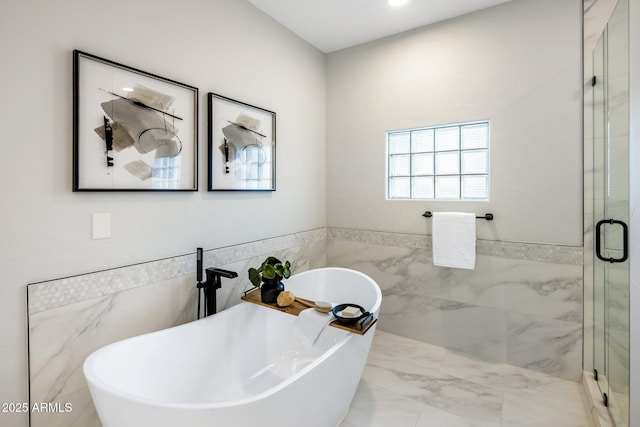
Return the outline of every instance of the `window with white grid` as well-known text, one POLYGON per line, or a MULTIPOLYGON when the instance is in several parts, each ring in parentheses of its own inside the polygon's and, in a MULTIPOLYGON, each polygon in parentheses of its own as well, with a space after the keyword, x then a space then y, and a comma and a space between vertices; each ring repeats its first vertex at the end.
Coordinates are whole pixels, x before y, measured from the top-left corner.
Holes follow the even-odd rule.
POLYGON ((389 132, 387 133, 388 153, 388 181, 387 198, 392 199, 476 200, 489 200, 489 122, 466 123, 389 132))

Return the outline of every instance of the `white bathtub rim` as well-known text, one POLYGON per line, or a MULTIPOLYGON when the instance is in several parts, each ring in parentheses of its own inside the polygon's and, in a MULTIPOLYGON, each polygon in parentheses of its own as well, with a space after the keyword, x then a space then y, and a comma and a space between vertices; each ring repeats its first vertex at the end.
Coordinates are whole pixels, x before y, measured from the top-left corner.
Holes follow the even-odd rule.
MULTIPOLYGON (((359 276, 365 279, 375 285, 373 288, 375 292, 376 296, 376 302, 373 307, 367 310, 371 313, 378 313, 382 302, 382 293, 380 288, 378 284, 371 277, 366 274, 356 270, 348 268, 340 267, 325 267, 321 268, 309 270, 296 274, 295 277, 301 277, 308 274, 319 271, 342 271, 359 276)), ((303 295, 297 295, 303 298, 303 295)), ((286 288, 286 281, 285 284, 285 290, 286 288)), ((292 278, 295 276, 291 276, 292 278)))

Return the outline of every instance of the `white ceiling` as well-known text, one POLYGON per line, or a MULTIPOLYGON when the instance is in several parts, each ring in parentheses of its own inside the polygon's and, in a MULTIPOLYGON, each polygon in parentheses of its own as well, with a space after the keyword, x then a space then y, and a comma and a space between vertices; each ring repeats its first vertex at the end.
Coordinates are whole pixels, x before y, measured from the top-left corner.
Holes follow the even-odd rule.
POLYGON ((322 51, 326 53, 374 40, 458 16, 506 2, 511 0, 410 0, 406 5, 399 7, 391 7, 386 0, 248 0, 268 15, 322 51))

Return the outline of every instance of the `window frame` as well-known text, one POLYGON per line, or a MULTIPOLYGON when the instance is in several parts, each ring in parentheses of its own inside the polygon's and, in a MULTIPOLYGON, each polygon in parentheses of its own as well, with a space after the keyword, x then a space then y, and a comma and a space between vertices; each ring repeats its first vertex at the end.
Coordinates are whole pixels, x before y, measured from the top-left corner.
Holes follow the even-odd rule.
POLYGON ((452 201, 479 201, 484 202, 490 200, 490 177, 491 173, 490 156, 490 149, 491 131, 490 120, 480 120, 396 130, 386 131, 386 200, 452 201), (463 148, 462 143, 463 128, 478 125, 486 125, 486 146, 481 147, 463 148), (463 193, 464 176, 486 177, 486 197, 465 197, 463 193), (472 153, 474 152, 486 152, 486 172, 469 172, 463 173, 463 161, 464 153, 472 153), (437 150, 436 137, 437 129, 457 128, 457 148, 437 150), (458 157, 457 173, 438 173, 436 165, 436 156, 441 153, 456 153, 458 157), (457 197, 437 197, 436 181, 438 177, 457 177, 457 197), (432 197, 415 197, 414 188, 414 179, 422 177, 431 178, 433 186, 432 197), (425 151, 414 151, 414 134, 426 131, 433 131, 432 149, 425 151), (431 173, 423 174, 414 173, 414 163, 417 155, 432 155, 431 164, 431 173), (407 178, 409 187, 408 197, 392 196, 392 182, 393 178, 407 178), (392 152, 392 135, 409 133, 408 152, 392 152), (392 161, 399 156, 409 156, 408 174, 392 175, 393 169, 392 161))

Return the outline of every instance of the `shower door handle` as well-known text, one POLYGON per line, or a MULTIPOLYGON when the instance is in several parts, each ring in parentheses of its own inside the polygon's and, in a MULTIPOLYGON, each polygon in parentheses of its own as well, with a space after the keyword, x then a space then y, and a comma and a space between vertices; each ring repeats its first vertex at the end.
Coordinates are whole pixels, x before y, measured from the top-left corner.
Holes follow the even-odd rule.
POLYGON ((628 257, 628 228, 627 224, 622 221, 618 220, 610 219, 605 219, 607 220, 602 220, 597 223, 595 231, 596 237, 595 245, 596 247, 596 256, 601 260, 606 262, 615 263, 620 263, 626 261, 628 257), (622 226, 623 232, 623 253, 621 258, 612 258, 614 257, 607 258, 603 257, 601 251, 601 229, 604 224, 617 224, 622 226))

